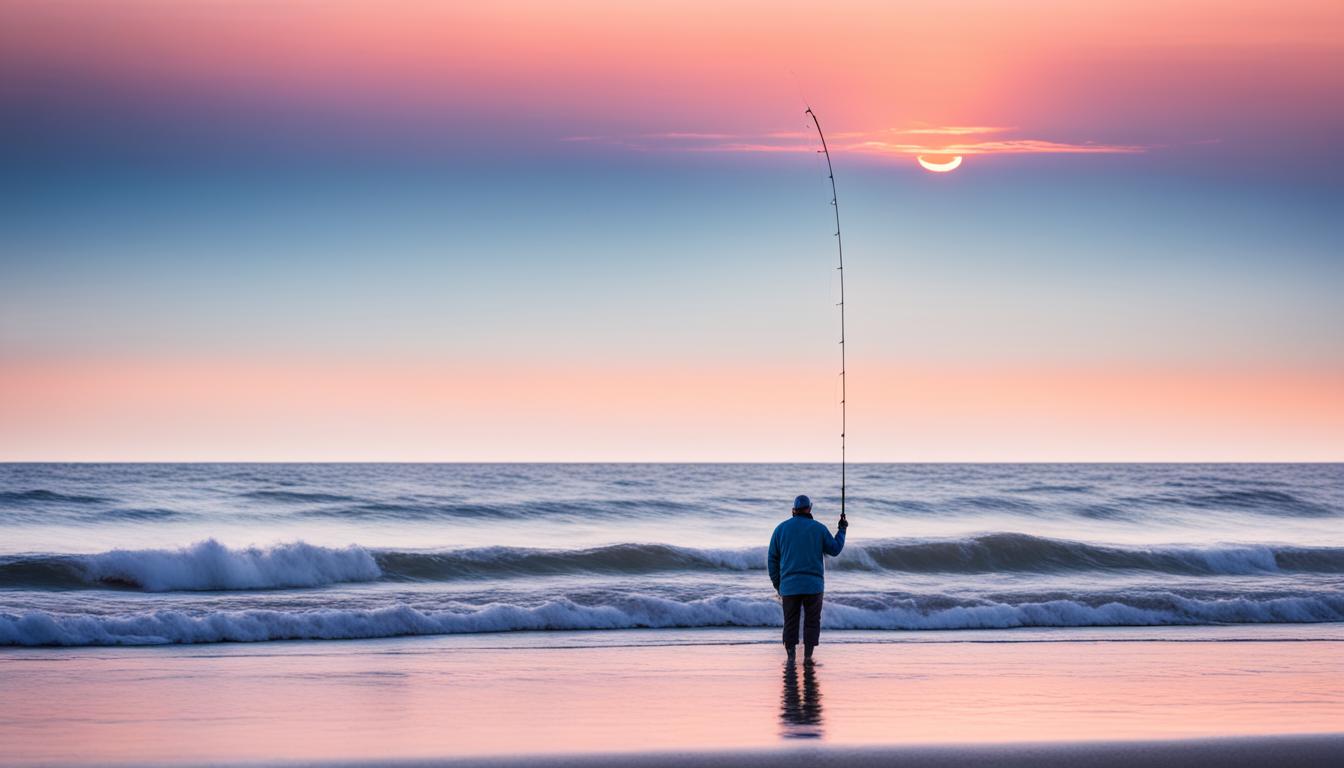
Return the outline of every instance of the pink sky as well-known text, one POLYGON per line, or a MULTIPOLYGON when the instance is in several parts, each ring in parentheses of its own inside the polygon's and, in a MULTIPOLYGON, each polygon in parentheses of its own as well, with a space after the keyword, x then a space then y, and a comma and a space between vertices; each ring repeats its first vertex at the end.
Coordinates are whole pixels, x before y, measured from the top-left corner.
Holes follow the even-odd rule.
POLYGON ((4 142, 16 159, 39 158, 10 181, 28 206, 0 223, 25 237, 0 260, 0 459, 834 460, 839 457, 830 342, 770 328, 775 291, 800 293, 786 248, 814 250, 819 282, 833 258, 824 199, 814 224, 781 212, 781 174, 811 170, 802 99, 821 107, 838 157, 855 285, 850 457, 854 460, 1344 460, 1344 356, 1324 287, 1338 277, 1338 145, 1344 118, 1344 6, 1339 0, 1042 2, 541 2, 455 3, 363 0, 200 3, 171 0, 0 0, 0 109, 33 119, 4 142), (384 213, 409 208, 398 192, 424 180, 423 159, 441 161, 420 230, 384 213), (344 167, 366 163, 393 184, 319 202, 344 167), (154 179, 153 152, 180 139, 186 172, 154 179), (962 168, 937 176, 916 170, 913 154, 964 154, 962 168), (212 189, 193 162, 215 169, 255 161, 260 169, 212 189), (716 220, 694 205, 727 183, 738 184, 716 220), (245 206, 285 184, 271 222, 245 206), (256 161, 247 130, 276 141, 256 161), (799 377, 792 356, 822 369, 799 377), (508 349, 503 363, 480 350, 508 349))
MULTIPOLYGON (((0 381, 0 417, 9 436, 6 459, 139 460, 565 460, 592 461, 834 460, 835 406, 832 380, 826 372, 802 376, 784 369, 530 365, 523 363, 476 371, 437 366, 154 361, 36 364, 8 371, 0 381)), ((971 366, 874 367, 860 363, 852 369, 850 451, 851 460, 1093 461, 1098 460, 1193 461, 1244 460, 1268 455, 1284 461, 1336 460, 1344 422, 1344 372, 1118 368, 1110 365, 1062 368, 971 366)))
POLYGON ((1192 120, 1208 131, 1240 112, 1247 97, 1263 99, 1260 120, 1282 118, 1277 109, 1324 95, 1339 85, 1344 8, 1328 0, 1245 2, 1136 0, 1118 5, 1052 0, 1022 4, 975 0, 955 4, 851 2, 820 12, 814 3, 766 2, 713 3, 588 0, 560 5, 529 0, 478 4, 362 0, 252 3, 242 6, 151 0, 49 3, 41 0, 9 0, 0 6, 0 41, 8 65, 93 73, 101 80, 154 89, 269 93, 279 101, 394 106, 408 114, 467 102, 490 117, 534 116, 561 122, 589 116, 629 130, 687 130, 711 113, 716 126, 765 131, 780 99, 825 101, 832 122, 869 132, 915 125, 1011 125, 1039 139, 1081 138, 1079 130, 1154 129, 1167 120, 1192 120))

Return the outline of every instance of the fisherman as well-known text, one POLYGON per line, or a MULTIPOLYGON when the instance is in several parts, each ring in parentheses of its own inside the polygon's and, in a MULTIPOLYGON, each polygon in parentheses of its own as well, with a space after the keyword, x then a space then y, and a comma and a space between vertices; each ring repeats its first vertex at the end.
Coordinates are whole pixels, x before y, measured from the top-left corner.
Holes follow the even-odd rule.
POLYGON ((781 522, 775 529, 770 540, 768 559, 769 576, 782 601, 784 621, 783 641, 790 663, 796 659, 800 612, 804 614, 803 637, 805 648, 805 662, 811 662, 815 646, 819 643, 824 584, 824 555, 838 556, 843 548, 848 524, 843 512, 839 518, 837 534, 833 537, 825 525, 812 519, 812 502, 807 495, 798 495, 794 501, 791 519, 781 522))

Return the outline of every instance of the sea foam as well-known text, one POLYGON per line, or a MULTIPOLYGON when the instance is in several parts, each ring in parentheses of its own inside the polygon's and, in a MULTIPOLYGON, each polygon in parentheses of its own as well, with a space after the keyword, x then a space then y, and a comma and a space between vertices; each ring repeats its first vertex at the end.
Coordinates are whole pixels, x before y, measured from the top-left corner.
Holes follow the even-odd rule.
MULTIPOLYGON (((149 645, 183 643, 250 642, 295 639, 352 639, 533 630, 599 630, 645 628, 774 627, 781 623, 778 605, 770 599, 722 596, 686 602, 651 596, 631 596, 609 604, 585 605, 564 599, 531 606, 496 604, 453 610, 425 611, 401 604, 379 609, 262 610, 215 611, 199 614, 170 610, 116 616, 32 611, 21 614, 0 613, 0 645, 53 646, 149 645)), ((945 630, 1029 627, 1137 626, 1243 623, 1312 623, 1344 620, 1344 594, 1307 597, 1200 599, 1168 594, 1147 596, 1141 601, 1129 602, 1119 599, 1095 604, 1064 599, 1014 604, 977 601, 931 609, 912 599, 879 608, 828 601, 822 625, 831 629, 900 630, 945 630)))

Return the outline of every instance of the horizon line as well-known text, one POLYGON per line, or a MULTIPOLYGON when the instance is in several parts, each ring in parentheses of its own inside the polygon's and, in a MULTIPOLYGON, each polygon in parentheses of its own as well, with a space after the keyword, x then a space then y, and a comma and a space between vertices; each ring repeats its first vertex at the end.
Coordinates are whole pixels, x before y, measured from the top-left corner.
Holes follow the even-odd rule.
MULTIPOLYGON (((512 460, 407 460, 385 459, 332 459, 328 460, 224 459, 153 460, 137 459, 111 460, 83 459, 50 460, 44 459, 0 459, 0 465, 75 464, 387 464, 452 465, 528 464, 543 465, 825 465, 841 466, 840 461, 768 460, 541 460, 532 459, 512 460)), ((1344 458, 1299 460, 1271 459, 1201 460, 1195 459, 1167 460, 1065 460, 1061 459, 989 460, 886 460, 846 462, 847 466, 938 465, 1335 465, 1344 464, 1344 458)))

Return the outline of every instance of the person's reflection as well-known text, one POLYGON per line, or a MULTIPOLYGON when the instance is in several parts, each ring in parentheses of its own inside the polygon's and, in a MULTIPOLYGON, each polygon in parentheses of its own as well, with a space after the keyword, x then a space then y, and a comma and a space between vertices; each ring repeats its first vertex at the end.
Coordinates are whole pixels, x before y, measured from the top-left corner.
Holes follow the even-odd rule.
POLYGON ((785 738, 819 738, 823 736, 823 721, 820 689, 815 664, 802 664, 802 689, 800 695, 798 666, 788 662, 784 667, 780 717, 781 723, 781 735, 785 738))

